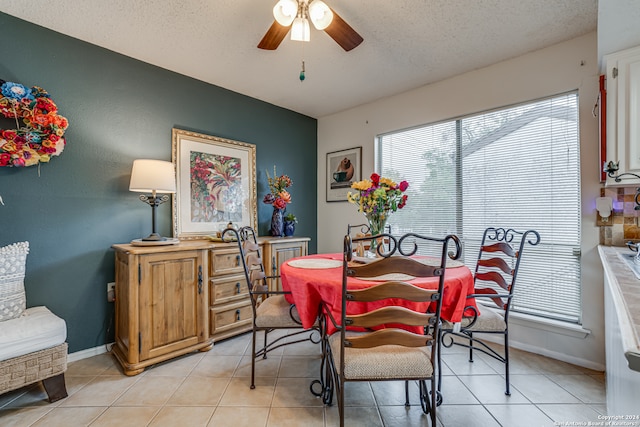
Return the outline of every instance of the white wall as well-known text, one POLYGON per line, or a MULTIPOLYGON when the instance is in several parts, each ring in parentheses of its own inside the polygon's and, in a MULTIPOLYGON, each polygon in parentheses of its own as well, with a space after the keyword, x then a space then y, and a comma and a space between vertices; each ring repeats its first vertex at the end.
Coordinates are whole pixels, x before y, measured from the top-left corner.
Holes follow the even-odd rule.
POLYGON ((326 153, 361 146, 363 155, 362 176, 367 178, 374 169, 374 141, 377 134, 447 119, 578 89, 579 93, 581 153, 582 222, 583 327, 591 331, 586 337, 552 327, 532 327, 513 324, 511 337, 514 346, 549 355, 566 361, 596 369, 604 369, 604 330, 602 325, 603 311, 603 274, 597 251, 600 230, 595 226, 594 199, 599 196, 598 121, 591 115, 598 93, 597 35, 593 33, 481 69, 319 119, 318 124, 318 252, 339 252, 348 223, 362 223, 363 218, 354 205, 344 202, 326 202, 326 153))

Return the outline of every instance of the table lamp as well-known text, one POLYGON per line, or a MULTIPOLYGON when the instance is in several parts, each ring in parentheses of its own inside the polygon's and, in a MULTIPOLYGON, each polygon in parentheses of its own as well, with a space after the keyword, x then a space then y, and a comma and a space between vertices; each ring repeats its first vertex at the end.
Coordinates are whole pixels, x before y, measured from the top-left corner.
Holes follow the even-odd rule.
POLYGON ((160 160, 138 159, 133 161, 129 190, 136 192, 151 193, 150 195, 146 194, 140 195, 139 199, 152 207, 152 233, 147 237, 140 239, 136 239, 131 243, 156 244, 168 244, 177 243, 179 239, 170 239, 160 236, 156 231, 156 207, 169 200, 168 194, 156 195, 159 193, 176 193, 176 187, 175 168, 173 163, 160 160))

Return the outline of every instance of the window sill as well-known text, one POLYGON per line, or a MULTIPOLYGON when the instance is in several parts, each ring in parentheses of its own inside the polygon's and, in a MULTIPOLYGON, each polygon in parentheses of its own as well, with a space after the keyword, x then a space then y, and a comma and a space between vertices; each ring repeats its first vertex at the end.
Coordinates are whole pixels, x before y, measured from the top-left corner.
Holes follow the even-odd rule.
POLYGON ((590 335, 591 331, 582 327, 581 325, 573 324, 550 319, 542 318, 525 314, 517 313, 512 312, 509 317, 509 324, 538 329, 572 337, 583 339, 590 335))

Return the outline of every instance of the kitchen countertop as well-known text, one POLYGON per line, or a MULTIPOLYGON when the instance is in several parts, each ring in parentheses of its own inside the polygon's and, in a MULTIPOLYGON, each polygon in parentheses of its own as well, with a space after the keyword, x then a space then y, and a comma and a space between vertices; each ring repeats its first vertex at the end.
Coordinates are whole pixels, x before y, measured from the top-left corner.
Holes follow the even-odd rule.
POLYGON ((626 247, 616 247, 599 245, 598 249, 605 273, 618 314, 625 355, 629 364, 629 368, 640 372, 640 281, 617 253, 627 253, 631 251, 626 247))

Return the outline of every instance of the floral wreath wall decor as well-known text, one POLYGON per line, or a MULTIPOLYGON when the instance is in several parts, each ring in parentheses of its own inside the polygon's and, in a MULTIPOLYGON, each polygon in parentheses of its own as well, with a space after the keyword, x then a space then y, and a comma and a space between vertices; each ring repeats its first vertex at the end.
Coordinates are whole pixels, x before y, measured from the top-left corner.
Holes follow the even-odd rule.
POLYGON ((11 167, 24 167, 49 162, 52 156, 57 156, 61 154, 66 144, 63 135, 68 126, 68 120, 59 114, 56 105, 45 90, 35 85, 30 89, 19 83, 8 82, 0 79, 0 114, 6 118, 14 119, 16 123, 16 129, 0 129, 0 166, 11 167))

